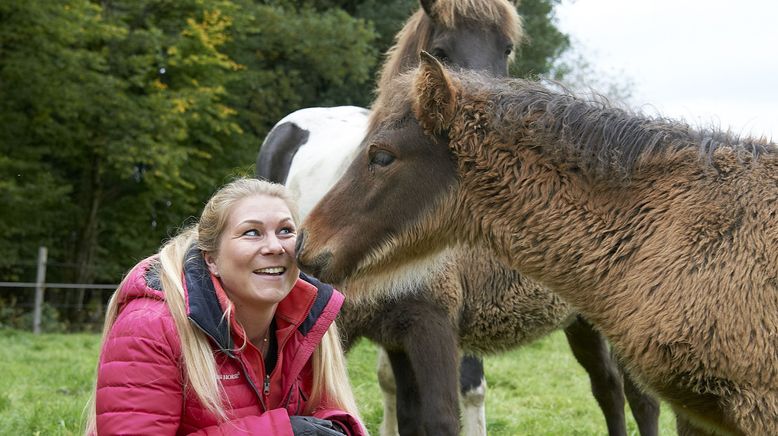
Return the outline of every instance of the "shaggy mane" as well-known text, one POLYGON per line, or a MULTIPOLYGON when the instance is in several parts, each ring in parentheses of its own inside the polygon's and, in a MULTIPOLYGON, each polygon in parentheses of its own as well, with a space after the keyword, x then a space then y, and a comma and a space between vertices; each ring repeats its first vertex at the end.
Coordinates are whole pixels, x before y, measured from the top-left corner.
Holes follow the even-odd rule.
MULTIPOLYGON (((714 128, 696 129, 684 122, 660 116, 651 116, 612 104, 603 96, 595 93, 585 98, 554 82, 544 83, 522 79, 492 78, 472 71, 447 69, 452 79, 465 89, 458 104, 468 106, 476 100, 489 101, 487 119, 494 120, 491 129, 501 142, 511 145, 531 131, 533 145, 543 145, 551 153, 574 158, 582 169, 596 176, 614 176, 627 180, 639 165, 640 159, 655 154, 689 148, 698 148, 702 162, 710 165, 714 151, 720 148, 730 148, 743 158, 757 159, 761 154, 778 152, 776 145, 765 138, 741 137, 729 131, 714 128)), ((382 105, 374 107, 371 117, 385 124, 401 125, 411 110, 414 70, 396 78, 386 90, 382 105)), ((371 123, 368 136, 378 128, 377 123, 371 123)))
POLYGON ((537 82, 517 79, 499 82, 462 72, 461 76, 469 76, 464 82, 490 87, 494 102, 493 117, 497 120, 496 125, 504 126, 499 133, 508 138, 519 138, 526 129, 536 132, 542 143, 555 144, 557 151, 576 157, 580 166, 584 169, 600 175, 615 174, 627 178, 635 169, 641 157, 693 147, 697 147, 705 162, 710 163, 714 151, 723 147, 731 148, 745 157, 756 158, 764 152, 776 152, 776 146, 764 138, 742 138, 731 132, 713 128, 694 129, 685 122, 659 116, 650 116, 611 104, 605 97, 595 94, 585 98, 555 84, 561 91, 537 82))

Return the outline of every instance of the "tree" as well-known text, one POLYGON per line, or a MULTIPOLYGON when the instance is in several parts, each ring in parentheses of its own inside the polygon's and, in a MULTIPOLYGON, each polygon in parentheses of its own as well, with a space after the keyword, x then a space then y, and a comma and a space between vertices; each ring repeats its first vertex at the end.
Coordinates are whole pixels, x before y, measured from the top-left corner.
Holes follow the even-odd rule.
MULTIPOLYGON (((34 281, 34 262, 39 244, 49 247, 48 282, 114 283, 139 259, 151 253, 189 217, 196 216, 210 193, 234 174, 249 174, 259 146, 270 127, 286 114, 300 107, 351 104, 369 106, 381 57, 418 3, 414 0, 264 0, 69 0, 63 1, 31 0, 0 3, 0 198, 4 206, 0 219, 0 281, 34 281)), ((521 48, 518 74, 544 73, 568 42, 553 26, 551 13, 556 0, 525 0, 521 6, 531 43, 521 48)), ((76 308, 63 314, 66 319, 77 320, 81 313, 77 307, 90 297, 84 292, 55 297, 76 308)), ((26 290, 3 295, 30 296, 26 290)))
MULTIPOLYGON (((3 58, 0 119, 4 127, 0 136, 7 161, 5 167, 19 174, 8 194, 10 203, 35 218, 27 196, 41 195, 40 228, 5 216, 2 225, 14 228, 16 234, 49 245, 51 259, 62 259, 73 268, 66 271, 49 270, 50 279, 68 282, 116 281, 142 250, 158 245, 168 227, 159 207, 189 212, 196 206, 199 190, 215 184, 225 171, 217 157, 224 139, 239 131, 232 110, 221 102, 228 73, 239 67, 217 48, 225 41, 221 36, 230 23, 228 2, 210 1, 175 2, 176 8, 167 4, 165 15, 148 15, 161 2, 112 2, 103 7, 83 0, 65 4, 36 0, 4 5, 1 14, 3 58)), ((32 258, 38 244, 17 245, 9 241, 11 256, 2 259, 32 258)), ((4 275, 15 271, 4 268, 4 275)))
POLYGON ((511 67, 510 74, 515 77, 532 77, 544 75, 551 71, 556 60, 566 52, 570 46, 569 37, 558 30, 554 23, 554 7, 558 5, 561 0, 523 0, 519 2, 518 11, 523 20, 526 38, 517 50, 516 55, 516 60, 511 67))

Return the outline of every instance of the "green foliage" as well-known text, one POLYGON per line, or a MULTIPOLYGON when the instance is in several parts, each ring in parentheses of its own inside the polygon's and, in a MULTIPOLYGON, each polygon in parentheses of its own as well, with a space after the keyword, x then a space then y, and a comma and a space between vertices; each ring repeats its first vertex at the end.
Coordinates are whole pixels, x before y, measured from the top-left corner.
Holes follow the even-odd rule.
POLYGON ((348 94, 352 88, 371 81, 371 69, 376 64, 377 52, 372 45, 375 35, 371 25, 363 20, 351 16, 339 9, 318 11, 310 7, 295 9, 289 6, 259 4, 246 0, 243 5, 240 27, 235 25, 226 51, 244 67, 229 86, 232 104, 238 111, 241 124, 247 134, 244 139, 251 140, 251 151, 236 157, 247 163, 251 163, 266 132, 281 118, 293 110, 309 106, 324 106, 355 103, 364 104, 364 100, 357 101, 348 94))
POLYGON ((543 75, 551 71, 554 61, 568 49, 570 44, 568 36, 560 32, 555 26, 553 9, 561 0, 520 0, 518 10, 523 20, 526 38, 517 50, 516 55, 516 60, 510 68, 510 75, 516 77, 531 77, 543 75))
MULTIPOLYGON (((562 333, 557 332, 527 347, 484 359, 488 387, 486 402, 487 431, 489 435, 601 435, 607 433, 603 417, 590 391, 587 376, 572 356, 562 333)), ((51 434, 72 435, 79 434, 82 412, 91 392, 98 353, 99 336, 90 334, 47 334, 38 336, 13 330, 0 330, 0 359, 4 364, 4 371, 0 375, 0 434, 51 434)), ((371 434, 377 435, 382 415, 382 399, 375 372, 376 347, 363 339, 348 355, 349 375, 361 414, 371 434)), ((674 417, 664 405, 660 417, 659 434, 675 435, 674 417)), ((628 435, 638 435, 634 420, 628 416, 628 435)))
MULTIPOLYGON (((33 281, 37 247, 44 244, 49 250, 48 282, 117 283, 124 272, 139 259, 153 253, 162 241, 195 216, 214 189, 235 175, 250 174, 257 151, 269 128, 286 114, 301 107, 352 104, 369 106, 381 57, 405 21, 418 6, 417 0, 265 0, 115 0, 107 3, 94 0, 0 2, 0 198, 4 209, 0 216, 0 281, 33 281)), ((531 41, 520 51, 517 74, 543 73, 566 44, 566 38, 555 29, 551 20, 555 0, 525 0, 520 5, 531 41)), ((104 298, 108 293, 70 292, 52 296, 51 304, 62 308, 63 323, 77 322, 79 309, 91 298, 104 298)), ((6 294, 27 302, 30 290, 9 290, 6 294)))
POLYGON ((48 282, 116 283, 133 263, 152 252, 198 210, 214 189, 235 175, 248 173, 266 130, 288 111, 304 105, 349 103, 351 99, 339 96, 359 84, 368 82, 378 54, 371 44, 375 36, 370 24, 338 9, 318 13, 311 7, 228 0, 118 0, 110 2, 33 0, 0 3, 0 195, 5 211, 0 216, 0 280, 34 281, 33 264, 39 244, 48 246, 51 265, 46 273, 48 282))

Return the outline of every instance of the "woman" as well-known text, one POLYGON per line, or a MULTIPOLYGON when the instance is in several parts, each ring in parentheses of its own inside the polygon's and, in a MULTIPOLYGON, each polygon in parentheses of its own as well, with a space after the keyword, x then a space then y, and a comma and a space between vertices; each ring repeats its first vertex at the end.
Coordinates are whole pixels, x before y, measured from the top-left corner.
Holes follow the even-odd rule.
POLYGON ((283 186, 254 179, 238 179, 216 192, 206 205, 197 224, 166 243, 158 254, 142 261, 131 270, 109 302, 97 375, 96 389, 87 424, 87 434, 255 434, 268 435, 367 434, 359 419, 348 379, 340 340, 334 321, 344 297, 333 288, 299 273, 294 257, 297 215, 295 206, 283 186))

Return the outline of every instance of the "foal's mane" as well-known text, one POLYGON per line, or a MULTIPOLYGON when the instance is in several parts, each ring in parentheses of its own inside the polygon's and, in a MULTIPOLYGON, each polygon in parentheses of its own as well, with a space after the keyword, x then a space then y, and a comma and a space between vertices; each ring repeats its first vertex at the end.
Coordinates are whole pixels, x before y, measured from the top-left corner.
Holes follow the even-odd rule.
MULTIPOLYGON (((508 37, 515 47, 524 35, 521 20, 514 5, 506 0, 437 0, 432 7, 432 19, 421 7, 410 17, 395 38, 395 43, 387 52, 385 61, 379 74, 378 85, 375 91, 376 98, 372 106, 381 106, 384 102, 384 89, 389 88, 394 78, 418 66, 419 62, 419 53, 423 50, 429 50, 435 23, 451 30, 462 25, 483 26, 498 26, 502 33, 508 37)), ((375 114, 371 113, 369 124, 372 128, 376 120, 375 114)))
MULTIPOLYGON (((531 145, 545 148, 548 153, 572 157, 580 168, 596 176, 612 176, 626 180, 631 176, 641 158, 656 154, 697 147, 702 162, 711 164, 713 153, 720 148, 731 148, 739 157, 754 160, 763 153, 778 154, 778 146, 764 138, 742 137, 731 132, 715 128, 694 129, 685 122, 659 116, 650 116, 612 104, 604 96, 593 93, 587 97, 580 96, 559 84, 520 79, 494 78, 473 71, 447 69, 460 90, 457 105, 473 111, 489 111, 483 119, 490 120, 486 129, 495 140, 510 145, 532 135, 531 145)), ((374 105, 372 116, 377 122, 371 123, 367 137, 371 136, 379 127, 402 128, 413 115, 411 109, 413 99, 415 71, 400 75, 387 86, 381 104, 374 105)), ((489 147, 483 140, 475 142, 489 147)))
POLYGON ((549 84, 521 79, 496 80, 466 71, 455 73, 466 89, 465 93, 482 97, 489 94, 491 117, 494 121, 490 129, 494 129, 498 136, 507 140, 526 137, 528 129, 533 132, 533 143, 542 143, 550 152, 575 156, 576 162, 582 169, 597 175, 615 175, 628 179, 642 157, 689 148, 698 148, 703 161, 710 163, 714 151, 723 147, 731 148, 741 156, 755 158, 766 152, 776 153, 776 146, 763 138, 741 138, 732 132, 714 128, 694 129, 685 122, 659 116, 651 116, 612 104, 603 96, 594 93, 587 97, 580 96, 558 84, 549 84))

